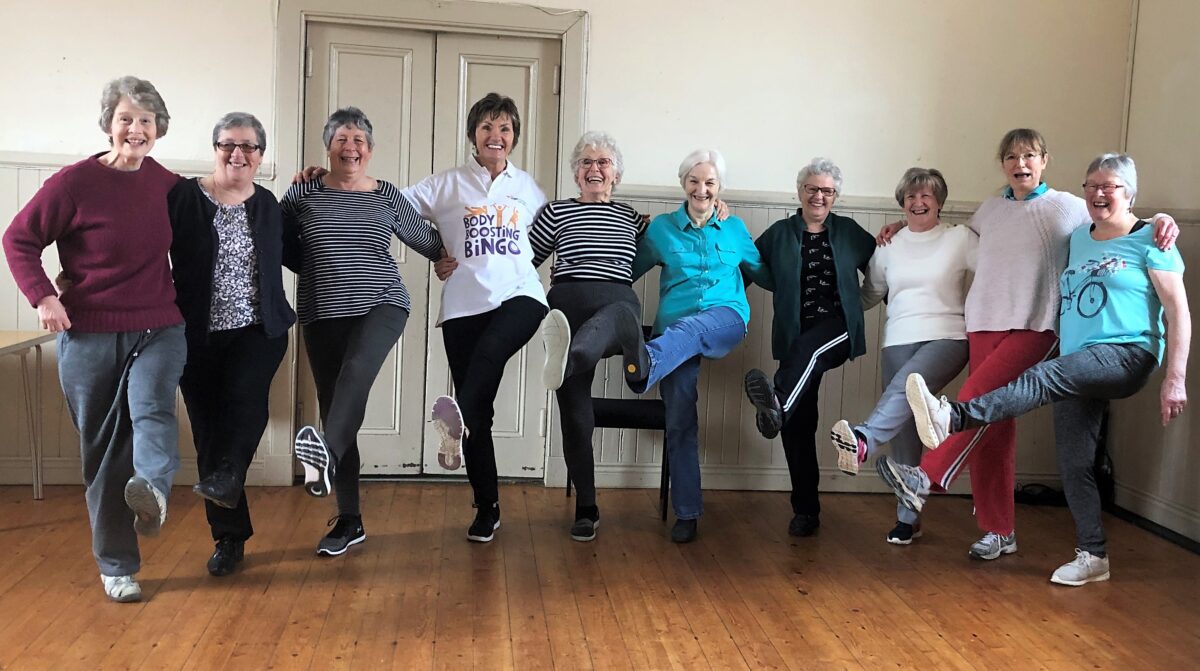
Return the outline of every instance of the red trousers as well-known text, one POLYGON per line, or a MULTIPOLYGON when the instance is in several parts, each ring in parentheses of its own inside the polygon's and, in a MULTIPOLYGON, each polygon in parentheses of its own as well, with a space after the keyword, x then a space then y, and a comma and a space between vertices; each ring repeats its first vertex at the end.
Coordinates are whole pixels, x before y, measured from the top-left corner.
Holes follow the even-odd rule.
MULTIPOLYGON (((943 491, 950 487, 965 466, 969 465, 977 524, 981 530, 1007 534, 1013 532, 1015 521, 1014 499, 1016 436, 1015 420, 1011 419, 951 435, 936 449, 927 451, 921 461, 921 468, 927 473, 933 491, 943 491)), ((1057 348, 1057 338, 1053 331, 1039 332, 1023 330, 968 333, 969 353, 969 374, 957 397, 961 401, 969 400, 1010 383, 1028 368, 1052 356, 1057 348)))

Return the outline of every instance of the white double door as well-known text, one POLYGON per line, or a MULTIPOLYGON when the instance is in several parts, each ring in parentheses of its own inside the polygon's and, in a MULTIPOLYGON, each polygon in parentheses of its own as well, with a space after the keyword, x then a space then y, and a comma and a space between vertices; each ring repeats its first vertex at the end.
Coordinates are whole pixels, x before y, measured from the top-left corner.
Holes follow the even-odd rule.
MULTIPOLYGON (((510 160, 534 176, 545 192, 553 194, 558 141, 559 103, 555 88, 561 45, 555 40, 486 36, 316 22, 308 24, 304 116, 304 165, 327 165, 321 130, 330 113, 343 106, 358 106, 372 122, 375 146, 368 173, 403 187, 464 162, 471 154, 465 131, 467 114, 472 104, 492 90, 514 98, 521 113, 522 134, 510 160)), ((363 475, 447 474, 437 463, 437 436, 428 422, 428 409, 435 397, 453 392, 440 330, 435 326, 442 288, 426 259, 394 240, 393 252, 412 299, 412 309, 403 337, 387 358, 372 388, 364 422, 358 436, 363 475)), ((537 337, 509 361, 497 399, 493 433, 501 477, 542 477, 544 469, 545 432, 548 395, 539 381, 543 352, 537 337)), ((316 394, 306 357, 302 355, 298 379, 302 423, 317 420, 316 394)))

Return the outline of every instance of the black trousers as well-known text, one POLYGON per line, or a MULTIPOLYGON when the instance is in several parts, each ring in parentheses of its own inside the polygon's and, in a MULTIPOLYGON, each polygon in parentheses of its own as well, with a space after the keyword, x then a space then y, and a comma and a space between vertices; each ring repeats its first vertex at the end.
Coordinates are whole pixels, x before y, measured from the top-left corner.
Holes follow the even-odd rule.
MULTIPOLYGON (((271 381, 287 349, 287 335, 268 339, 260 324, 241 328, 210 333, 205 342, 189 342, 186 366, 179 383, 190 420, 196 450, 199 475, 201 480, 218 471, 230 472, 243 482, 268 421, 268 398, 271 381)), ((253 534, 247 499, 244 490, 236 507, 229 510, 205 500, 206 515, 214 541, 224 538, 243 541, 253 534)))
POLYGON ((333 482, 339 515, 360 515, 359 484, 361 465, 356 436, 363 422, 370 390, 384 361, 403 333, 409 313, 399 306, 385 304, 374 307, 367 314, 355 317, 322 319, 303 326, 303 333, 317 391, 324 437, 337 462, 333 482))
POLYGON ((794 342, 791 350, 782 362, 774 378, 775 390, 784 409, 784 423, 781 430, 781 438, 792 484, 791 504, 795 514, 818 515, 820 511, 818 488, 820 475, 817 461, 816 438, 819 422, 818 410, 819 386, 823 374, 843 364, 849 357, 850 345, 844 322, 840 319, 827 319, 803 330, 794 342))
POLYGON ((526 344, 539 327, 548 310, 541 302, 526 296, 519 296, 503 302, 498 308, 481 314, 447 320, 442 323, 442 334, 459 407, 469 433, 463 443, 467 474, 472 487, 476 504, 481 507, 498 502, 497 468, 491 430, 494 417, 494 405, 507 361, 526 344))
POLYGON ((555 284, 547 296, 551 307, 564 313, 571 327, 572 338, 565 379, 555 394, 559 404, 564 456, 569 476, 576 489, 576 506, 587 507, 596 505, 592 438, 595 424, 591 388, 597 363, 606 357, 621 353, 616 325, 620 309, 640 315, 641 308, 636 295, 630 286, 613 282, 590 281, 555 284))

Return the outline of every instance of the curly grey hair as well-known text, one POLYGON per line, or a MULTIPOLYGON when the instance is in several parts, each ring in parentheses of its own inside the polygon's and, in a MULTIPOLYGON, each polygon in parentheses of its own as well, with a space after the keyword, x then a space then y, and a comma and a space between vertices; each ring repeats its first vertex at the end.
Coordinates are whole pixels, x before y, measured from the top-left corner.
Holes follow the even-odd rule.
POLYGON ((798 190, 810 176, 825 175, 833 179, 836 191, 841 194, 843 182, 841 169, 830 159, 822 157, 815 157, 803 168, 799 172, 796 179, 796 185, 798 190))
POLYGON ((606 132, 600 131, 588 131, 583 134, 575 146, 571 156, 570 163, 573 172, 577 172, 581 164, 583 152, 590 148, 608 154, 612 159, 615 178, 614 185, 619 184, 624 171, 623 156, 614 138, 606 132))
POLYGON ((154 85, 148 81, 132 76, 124 76, 108 82, 102 92, 100 104, 101 111, 99 119, 99 126, 106 134, 110 133, 115 110, 123 97, 127 97, 137 106, 155 114, 156 130, 156 139, 167 135, 170 117, 164 101, 154 85))
POLYGON ((364 132, 366 136, 368 147, 373 150, 374 146, 373 127, 366 115, 357 107, 349 106, 335 111, 328 119, 324 127, 322 135, 323 143, 327 150, 330 146, 334 135, 341 127, 353 127, 364 132))

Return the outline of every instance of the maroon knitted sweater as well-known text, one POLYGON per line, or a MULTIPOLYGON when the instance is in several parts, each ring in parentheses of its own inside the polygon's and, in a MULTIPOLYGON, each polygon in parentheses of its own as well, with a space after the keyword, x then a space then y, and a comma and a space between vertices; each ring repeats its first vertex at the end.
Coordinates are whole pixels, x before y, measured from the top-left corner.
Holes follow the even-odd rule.
POLYGON ((82 332, 121 332, 169 326, 184 322, 176 304, 168 258, 172 237, 165 196, 180 178, 148 156, 137 171, 127 172, 110 168, 97 161, 97 155, 64 168, 49 179, 15 218, 3 236, 3 249, 18 287, 32 305, 57 291, 42 266, 42 249, 56 243, 61 264, 72 286, 60 297, 75 330, 82 332))

